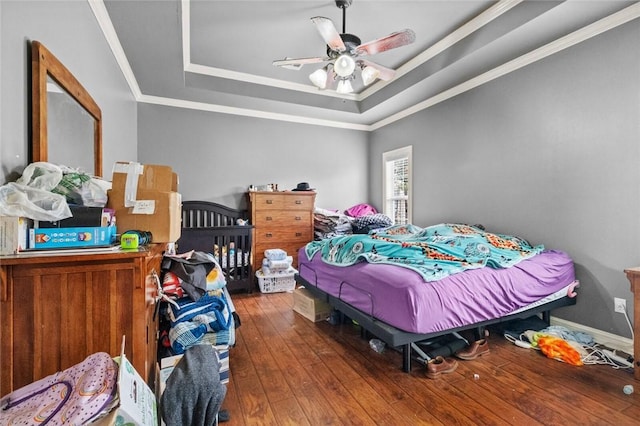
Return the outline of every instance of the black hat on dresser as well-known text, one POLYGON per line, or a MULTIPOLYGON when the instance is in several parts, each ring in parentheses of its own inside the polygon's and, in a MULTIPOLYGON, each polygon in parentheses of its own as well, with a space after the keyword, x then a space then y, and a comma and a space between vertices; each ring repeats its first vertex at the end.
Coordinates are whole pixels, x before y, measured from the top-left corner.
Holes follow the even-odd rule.
POLYGON ((296 188, 292 189, 292 191, 312 191, 316 189, 314 188, 310 188, 310 186, 308 182, 302 182, 297 184, 296 188))

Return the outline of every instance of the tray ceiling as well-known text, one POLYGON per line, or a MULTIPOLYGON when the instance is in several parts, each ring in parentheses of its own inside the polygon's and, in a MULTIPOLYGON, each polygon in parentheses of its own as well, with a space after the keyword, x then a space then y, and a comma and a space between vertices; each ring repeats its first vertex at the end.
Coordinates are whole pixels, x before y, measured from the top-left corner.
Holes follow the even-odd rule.
POLYGON ((397 71, 396 78, 389 82, 378 81, 367 88, 357 87, 353 94, 341 95, 331 90, 321 90, 312 85, 307 76, 322 64, 305 65, 299 71, 272 66, 276 59, 322 56, 327 48, 310 19, 315 16, 327 16, 342 31, 342 12, 333 1, 266 1, 166 0, 132 1, 102 0, 90 4, 138 101, 225 113, 361 130, 373 130, 492 80, 638 17, 640 10, 637 2, 615 1, 399 1, 355 0, 346 12, 346 31, 366 42, 406 28, 416 32, 416 42, 366 58, 397 71))

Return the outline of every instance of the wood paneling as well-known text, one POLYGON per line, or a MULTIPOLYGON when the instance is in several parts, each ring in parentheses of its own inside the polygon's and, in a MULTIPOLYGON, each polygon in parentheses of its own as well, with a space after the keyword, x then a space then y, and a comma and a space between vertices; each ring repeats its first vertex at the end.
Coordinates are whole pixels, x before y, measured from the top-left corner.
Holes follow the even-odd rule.
POLYGON ((68 255, 44 254, 40 256, 15 256, 2 258, 3 297, 0 303, 0 344, 2 355, 0 394, 4 395, 20 387, 78 363, 94 352, 105 352, 117 357, 121 352, 122 337, 126 335, 126 354, 142 377, 151 383, 155 375, 157 325, 153 317, 155 281, 145 278, 154 270, 159 273, 163 246, 153 244, 148 252, 68 255))

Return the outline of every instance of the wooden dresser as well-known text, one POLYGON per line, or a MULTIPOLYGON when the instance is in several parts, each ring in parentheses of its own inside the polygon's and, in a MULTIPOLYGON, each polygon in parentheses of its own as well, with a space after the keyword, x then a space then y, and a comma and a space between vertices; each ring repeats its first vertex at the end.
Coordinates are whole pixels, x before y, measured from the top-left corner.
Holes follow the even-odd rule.
POLYGON ((294 258, 293 266, 297 268, 297 259, 298 249, 313 240, 314 223, 313 218, 314 203, 316 193, 312 191, 258 192, 248 192, 249 201, 248 201, 251 223, 254 227, 253 249, 254 265, 255 270, 261 268, 265 249, 281 248, 294 258))
POLYGON ((157 353, 157 322, 154 316, 156 288, 155 273, 159 274, 164 245, 156 244, 140 251, 126 253, 120 252, 76 254, 54 254, 5 256, 0 258, 0 394, 3 396, 20 387, 81 362, 89 355, 96 352, 106 352, 115 357, 120 354, 123 334, 126 338, 126 354, 140 375, 150 384, 154 382, 157 353))

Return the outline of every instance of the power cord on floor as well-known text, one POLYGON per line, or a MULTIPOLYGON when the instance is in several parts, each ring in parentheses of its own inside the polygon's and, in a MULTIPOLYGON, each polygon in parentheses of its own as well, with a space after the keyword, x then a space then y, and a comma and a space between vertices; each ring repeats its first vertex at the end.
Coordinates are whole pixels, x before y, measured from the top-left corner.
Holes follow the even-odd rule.
POLYGON ((631 333, 631 338, 633 341, 634 337, 634 330, 629 318, 626 308, 626 305, 625 308, 623 312, 622 312, 625 318, 631 333))
MULTIPOLYGON (((581 359, 585 365, 608 365, 615 369, 631 368, 633 367, 632 360, 628 359, 605 347, 596 343, 590 345, 586 344, 579 344, 576 342, 572 342, 577 345, 578 345, 583 349, 581 359)), ((517 338, 505 332, 504 336, 507 340, 519 347, 540 350, 536 345, 532 345, 526 333, 522 333, 517 338)))

